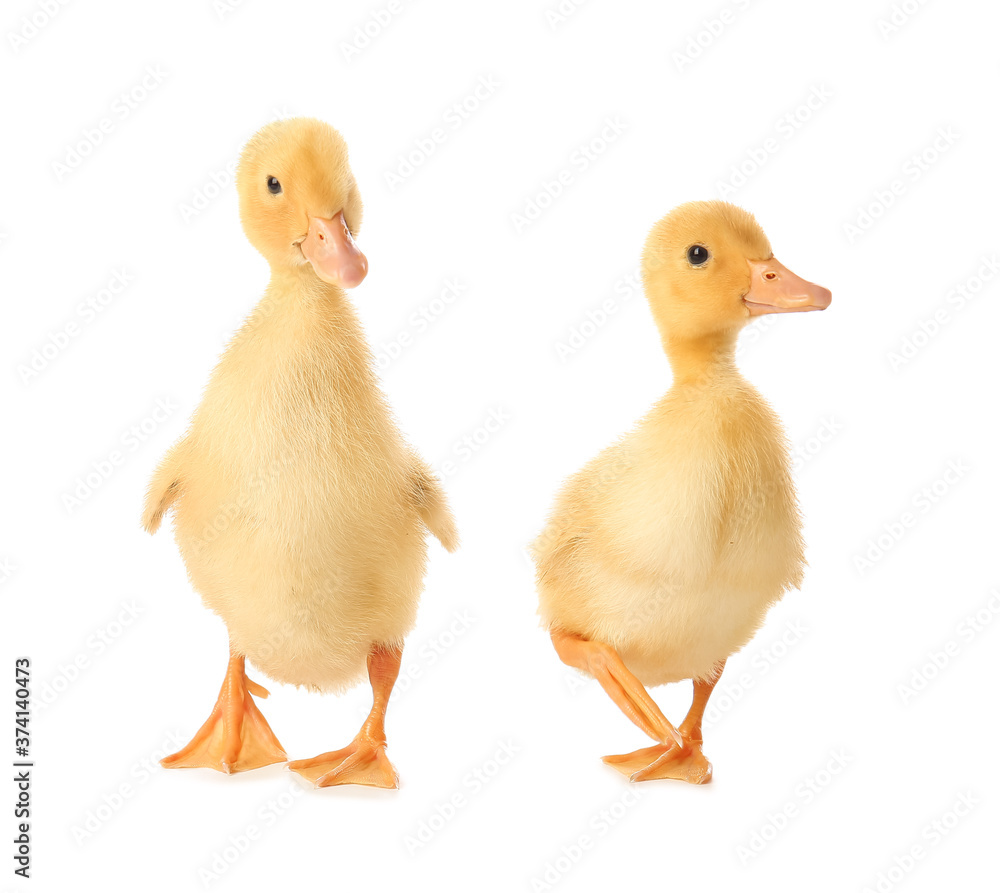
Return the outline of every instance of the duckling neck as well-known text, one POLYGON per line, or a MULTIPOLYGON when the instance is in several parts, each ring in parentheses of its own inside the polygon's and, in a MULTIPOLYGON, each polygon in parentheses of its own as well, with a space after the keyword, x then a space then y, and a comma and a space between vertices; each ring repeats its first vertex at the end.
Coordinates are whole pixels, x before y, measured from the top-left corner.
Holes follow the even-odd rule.
POLYGON ((315 301, 338 302, 345 297, 343 290, 336 286, 324 282, 317 277, 308 264, 300 266, 292 267, 271 268, 271 276, 266 292, 270 299, 279 303, 290 298, 298 309, 315 301))
POLYGON ((738 332, 722 332, 695 337, 667 337, 665 347, 673 372, 674 387, 682 387, 703 384, 708 381, 720 380, 739 376, 735 361, 735 349, 738 332))

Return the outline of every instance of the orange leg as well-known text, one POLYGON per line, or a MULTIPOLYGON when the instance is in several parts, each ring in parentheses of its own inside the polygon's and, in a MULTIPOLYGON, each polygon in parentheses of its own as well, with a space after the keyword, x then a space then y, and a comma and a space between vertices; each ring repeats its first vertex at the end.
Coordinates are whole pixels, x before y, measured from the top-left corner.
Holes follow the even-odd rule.
POLYGON ((659 742, 679 747, 683 746, 682 736, 665 717, 639 680, 627 668, 613 647, 600 642, 588 640, 576 634, 555 629, 550 632, 553 644, 561 660, 568 665, 587 673, 595 678, 625 715, 650 737, 659 742))
POLYGON ((716 666, 710 679, 704 680, 695 680, 692 705, 679 730, 684 742, 680 747, 672 743, 641 749, 628 754, 604 757, 604 762, 626 775, 632 782, 664 778, 680 779, 695 784, 709 783, 712 777, 712 766, 702 752, 702 720, 710 696, 724 668, 724 661, 716 666))
POLYGON ((339 750, 325 753, 313 758, 290 762, 289 768, 320 787, 354 783, 386 788, 398 788, 399 782, 396 771, 386 754, 386 741, 384 722, 389 697, 399 672, 402 652, 402 647, 374 646, 369 654, 367 664, 373 695, 373 706, 361 729, 349 746, 339 750))
POLYGON ((701 727, 705 710, 709 699, 714 688, 721 676, 725 666, 725 660, 722 660, 713 670, 711 678, 706 680, 694 680, 694 693, 692 705, 680 728, 681 733, 685 740, 689 742, 702 743, 702 731, 701 727))
POLYGON ((210 768, 227 773, 249 770, 287 760, 285 752, 254 702, 252 695, 263 698, 268 697, 268 691, 247 678, 245 671, 245 657, 231 651, 226 675, 214 708, 209 718, 186 746, 176 753, 161 759, 161 765, 166 768, 210 768))

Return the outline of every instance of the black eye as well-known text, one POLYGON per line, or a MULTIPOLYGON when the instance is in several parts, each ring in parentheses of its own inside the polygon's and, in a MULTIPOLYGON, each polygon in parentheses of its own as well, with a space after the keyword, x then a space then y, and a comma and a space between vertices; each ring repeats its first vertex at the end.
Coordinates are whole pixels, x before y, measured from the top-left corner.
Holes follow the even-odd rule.
POLYGON ((275 177, 271 176, 267 178, 267 184, 270 194, 278 194, 282 192, 282 188, 280 182, 275 177))
POLYGON ((700 266, 705 264, 711 256, 708 251, 704 246, 698 245, 691 245, 687 251, 687 258, 689 263, 695 266, 700 266))

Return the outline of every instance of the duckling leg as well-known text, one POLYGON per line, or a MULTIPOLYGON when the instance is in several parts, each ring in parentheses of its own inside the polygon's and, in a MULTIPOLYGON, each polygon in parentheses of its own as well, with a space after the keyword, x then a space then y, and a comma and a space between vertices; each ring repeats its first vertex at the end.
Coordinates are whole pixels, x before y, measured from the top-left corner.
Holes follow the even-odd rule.
POLYGON ((614 648, 604 643, 588 640, 581 636, 558 629, 553 629, 550 634, 557 653, 563 662, 594 677, 625 715, 650 737, 659 742, 679 747, 683 746, 682 736, 665 717, 637 677, 629 671, 614 648))
POLYGON ((693 680, 694 691, 692 705, 679 730, 684 738, 685 742, 701 744, 703 740, 701 728, 704 714, 709 698, 724 670, 726 661, 722 660, 713 668, 711 677, 703 680, 693 680))
POLYGON ((254 702, 252 695, 264 698, 268 697, 268 691, 247 678, 245 671, 245 657, 231 651, 226 675, 212 714, 187 745, 179 751, 161 760, 161 765, 166 768, 212 768, 227 774, 258 768, 288 759, 285 752, 254 702))
POLYGON ((629 754, 605 757, 604 762, 626 775, 634 782, 664 778, 680 779, 695 784, 706 784, 712 779, 712 766, 702 753, 702 720, 710 696, 724 668, 725 660, 714 667, 711 679, 693 680, 694 690, 692 705, 679 730, 684 742, 681 747, 671 744, 654 746, 635 751, 629 754))
POLYGON ((339 750, 325 753, 313 758, 290 762, 289 768, 320 787, 354 783, 386 788, 399 788, 398 774, 385 753, 386 741, 384 722, 389 697, 399 672, 402 652, 402 647, 377 646, 370 651, 367 662, 369 676, 373 692, 373 706, 361 729, 350 745, 339 750))

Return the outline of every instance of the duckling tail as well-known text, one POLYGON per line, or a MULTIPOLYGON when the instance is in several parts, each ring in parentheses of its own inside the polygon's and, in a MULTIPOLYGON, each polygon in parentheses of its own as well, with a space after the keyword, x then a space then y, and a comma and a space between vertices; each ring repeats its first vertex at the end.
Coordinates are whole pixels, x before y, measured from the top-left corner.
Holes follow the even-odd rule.
POLYGON ((457 551, 459 540, 456 525, 445 495, 438 481, 424 464, 419 462, 415 477, 416 505, 421 518, 426 526, 448 552, 457 551))

